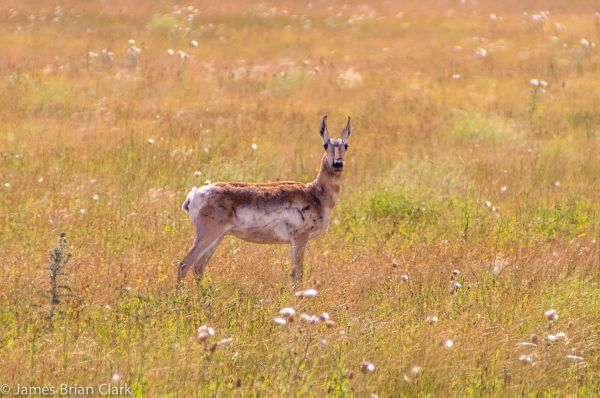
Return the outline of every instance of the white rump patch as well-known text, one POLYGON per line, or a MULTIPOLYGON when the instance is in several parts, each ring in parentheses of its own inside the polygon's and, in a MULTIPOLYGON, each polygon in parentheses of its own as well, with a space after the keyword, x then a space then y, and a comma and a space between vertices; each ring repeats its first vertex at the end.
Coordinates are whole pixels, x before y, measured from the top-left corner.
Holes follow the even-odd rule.
POLYGON ((198 213, 205 203, 208 196, 212 190, 212 185, 207 185, 199 188, 195 187, 192 188, 182 206, 182 208, 188 215, 188 216, 193 223, 196 218, 198 213))

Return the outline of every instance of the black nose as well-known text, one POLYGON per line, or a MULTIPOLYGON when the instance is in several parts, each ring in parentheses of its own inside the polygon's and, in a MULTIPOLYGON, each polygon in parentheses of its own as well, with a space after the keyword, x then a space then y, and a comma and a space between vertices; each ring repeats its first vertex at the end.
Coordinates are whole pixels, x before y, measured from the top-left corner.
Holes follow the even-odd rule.
POLYGON ((339 160, 334 160, 333 163, 333 167, 336 169, 342 169, 343 167, 343 161, 339 160))

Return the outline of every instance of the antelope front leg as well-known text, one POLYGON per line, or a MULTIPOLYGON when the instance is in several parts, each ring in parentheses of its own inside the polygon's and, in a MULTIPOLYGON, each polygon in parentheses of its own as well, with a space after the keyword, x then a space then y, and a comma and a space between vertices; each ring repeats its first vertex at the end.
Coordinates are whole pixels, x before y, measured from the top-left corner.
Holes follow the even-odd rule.
POLYGON ((303 261, 305 249, 307 243, 307 239, 299 239, 291 241, 291 260, 292 266, 291 273, 292 281, 295 282, 302 280, 303 274, 303 261))

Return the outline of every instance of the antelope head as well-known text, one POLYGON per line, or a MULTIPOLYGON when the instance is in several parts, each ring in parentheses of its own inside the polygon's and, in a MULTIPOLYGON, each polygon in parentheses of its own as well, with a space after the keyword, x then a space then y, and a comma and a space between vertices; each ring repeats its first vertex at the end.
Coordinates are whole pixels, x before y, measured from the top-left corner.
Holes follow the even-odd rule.
POLYGON ((345 151, 349 148, 348 141, 351 131, 351 119, 348 115, 347 125, 342 131, 339 139, 331 139, 327 127, 327 115, 325 115, 321 122, 320 129, 320 133, 323 139, 323 144, 327 157, 327 164, 335 171, 340 173, 343 169, 343 162, 345 151))

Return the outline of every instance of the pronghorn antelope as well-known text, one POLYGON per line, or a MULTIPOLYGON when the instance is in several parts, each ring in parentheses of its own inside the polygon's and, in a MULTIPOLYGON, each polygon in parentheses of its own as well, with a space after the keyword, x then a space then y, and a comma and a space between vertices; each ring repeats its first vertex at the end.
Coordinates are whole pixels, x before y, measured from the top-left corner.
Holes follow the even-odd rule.
POLYGON ((291 182, 247 183, 215 183, 191 190, 182 206, 196 228, 196 236, 192 247, 180 263, 177 270, 177 286, 193 265, 195 277, 200 279, 214 251, 224 236, 229 234, 244 240, 257 243, 289 243, 291 247, 291 276, 294 281, 302 278, 304 250, 309 240, 324 233, 328 227, 330 214, 337 200, 340 191, 344 154, 348 147, 348 141, 351 131, 351 121, 349 117, 340 139, 331 139, 327 127, 327 115, 321 121, 320 128, 325 154, 322 159, 320 170, 315 180, 309 183, 291 182))

